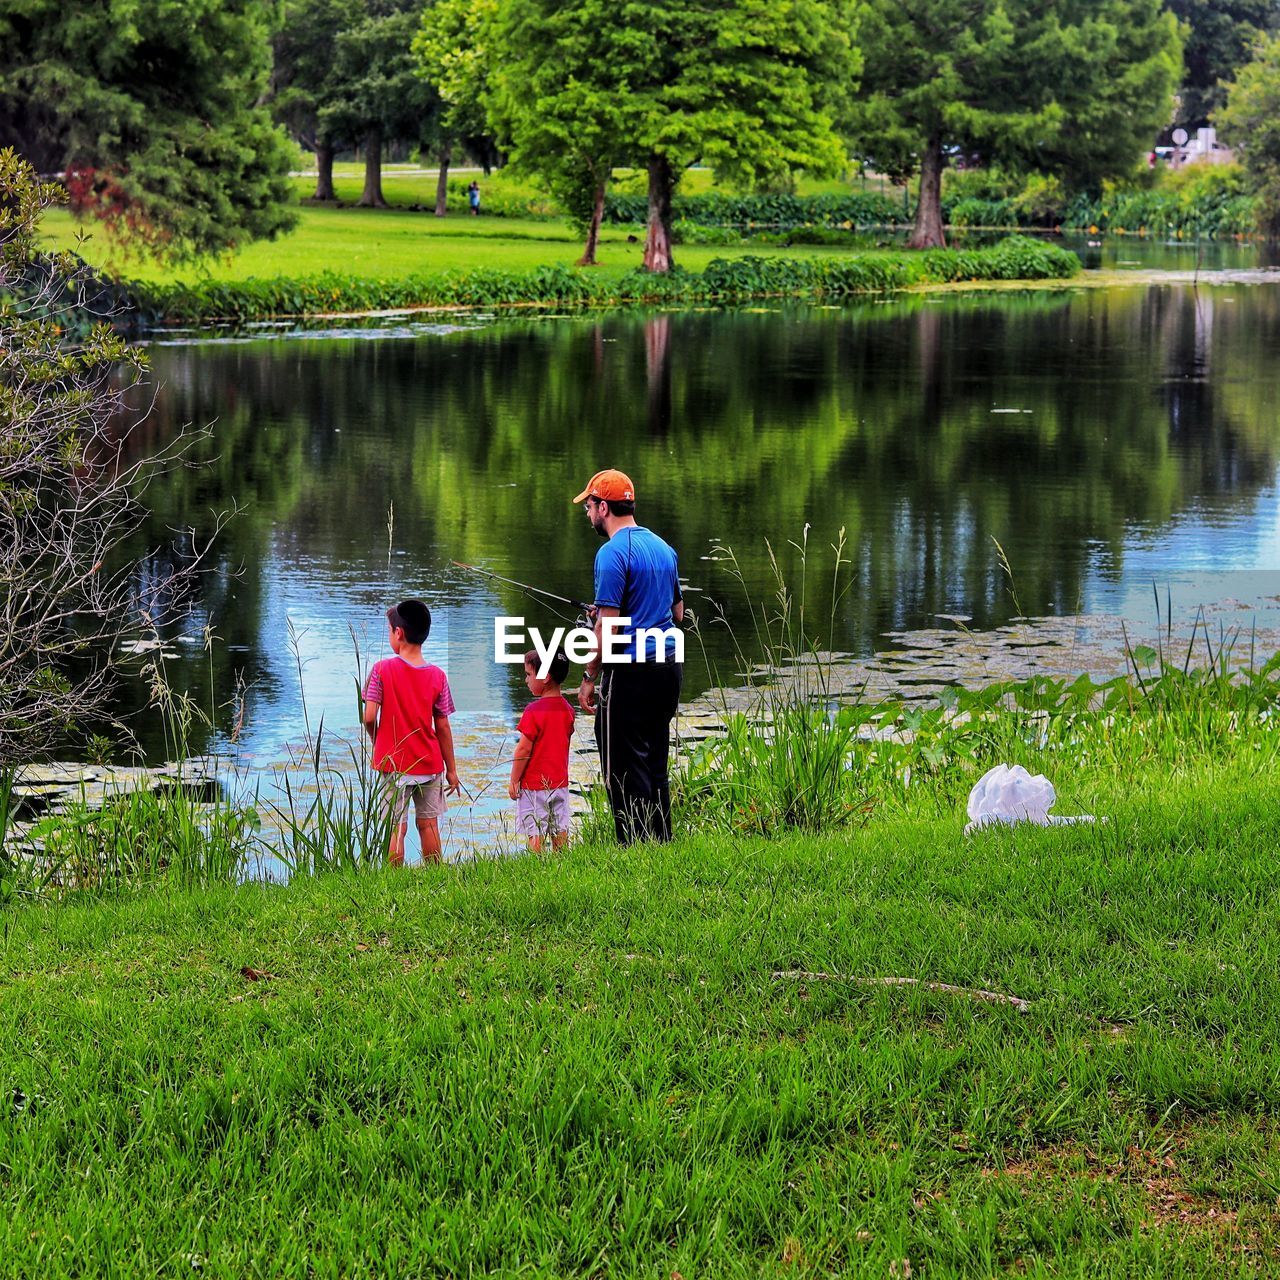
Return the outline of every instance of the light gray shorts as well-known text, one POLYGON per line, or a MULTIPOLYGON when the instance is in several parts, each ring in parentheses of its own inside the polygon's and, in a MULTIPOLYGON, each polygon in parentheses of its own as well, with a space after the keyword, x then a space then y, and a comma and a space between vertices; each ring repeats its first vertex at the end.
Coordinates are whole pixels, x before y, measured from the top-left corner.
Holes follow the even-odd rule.
POLYGON ((412 799, 416 820, 439 819, 446 811, 444 774, 425 776, 392 774, 386 775, 382 785, 383 813, 395 828, 406 823, 409 805, 412 799))
POLYGON ((517 833, 526 838, 539 837, 545 839, 568 832, 570 820, 570 805, 569 792, 567 788, 544 790, 521 789, 517 801, 517 833))

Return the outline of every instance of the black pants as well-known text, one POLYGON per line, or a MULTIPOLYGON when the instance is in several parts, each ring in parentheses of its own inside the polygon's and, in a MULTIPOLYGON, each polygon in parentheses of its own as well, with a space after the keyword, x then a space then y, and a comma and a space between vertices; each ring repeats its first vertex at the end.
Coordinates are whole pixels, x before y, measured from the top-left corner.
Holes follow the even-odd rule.
POLYGON ((650 662, 606 667, 599 690, 595 732, 607 794, 613 812, 617 840, 626 845, 638 840, 668 840, 672 839, 668 764, 670 723, 677 710, 682 680, 682 664, 650 662))

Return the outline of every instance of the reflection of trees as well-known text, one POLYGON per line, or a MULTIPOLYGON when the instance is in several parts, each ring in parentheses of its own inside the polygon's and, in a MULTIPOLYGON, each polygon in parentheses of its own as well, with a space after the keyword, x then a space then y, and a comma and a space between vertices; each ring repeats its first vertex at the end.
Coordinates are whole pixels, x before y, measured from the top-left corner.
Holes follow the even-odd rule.
MULTIPOLYGON (((587 593, 596 541, 567 498, 599 466, 622 465, 638 480, 642 518, 673 540, 694 583, 721 586, 700 559, 714 539, 730 541, 759 591, 767 590, 766 534, 781 546, 810 521, 818 547, 849 528, 856 576, 838 643, 865 650, 883 628, 959 610, 988 625, 1012 611, 990 540, 997 537, 1010 557, 1024 608, 1074 608, 1084 586, 1090 544, 1119 552, 1133 523, 1157 526, 1204 495, 1256 490, 1274 471, 1274 376, 1257 373, 1280 334, 1276 306, 1265 290, 1239 291, 1239 303, 1199 312, 1188 289, 1123 292, 912 298, 833 311, 786 305, 775 312, 640 314, 523 322, 413 341, 319 340, 158 349, 155 367, 165 385, 155 427, 163 435, 178 421, 213 422, 213 458, 206 470, 178 472, 152 493, 156 529, 200 522, 233 502, 247 507, 223 536, 223 566, 202 602, 226 642, 262 646, 264 570, 272 554, 310 559, 320 583, 331 566, 366 565, 372 597, 384 593, 387 506, 394 503, 396 544, 412 558, 414 580, 472 593, 447 560, 478 561, 570 596, 587 593)), ((512 593, 502 603, 519 613, 524 603, 512 593)))

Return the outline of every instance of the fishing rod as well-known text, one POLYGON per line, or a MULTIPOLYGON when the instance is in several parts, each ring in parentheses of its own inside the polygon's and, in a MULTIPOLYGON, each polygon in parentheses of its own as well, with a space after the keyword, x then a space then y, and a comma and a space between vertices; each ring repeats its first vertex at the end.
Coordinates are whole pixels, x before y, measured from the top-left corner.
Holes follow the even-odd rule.
POLYGON ((503 576, 482 568, 454 560, 450 562, 455 566, 501 583, 515 587, 527 593, 564 604, 585 612, 592 610, 594 606, 582 600, 564 596, 503 576))

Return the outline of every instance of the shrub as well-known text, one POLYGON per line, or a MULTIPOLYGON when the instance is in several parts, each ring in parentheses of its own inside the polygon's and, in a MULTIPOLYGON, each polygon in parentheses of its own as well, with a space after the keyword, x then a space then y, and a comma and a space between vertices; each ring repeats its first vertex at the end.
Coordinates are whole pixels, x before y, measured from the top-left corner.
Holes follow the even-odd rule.
MULTIPOLYGON (((531 180, 505 169, 479 179, 482 195, 481 209, 484 216, 532 219, 547 219, 561 216, 561 211, 553 198, 531 180)), ((451 212, 466 213, 470 210, 467 189, 475 174, 449 178, 447 185, 447 207, 451 212)))
MULTIPOLYGON (((738 196, 716 193, 675 198, 673 205, 674 216, 705 226, 767 227, 788 228, 810 224, 822 226, 870 226, 897 225, 903 223, 903 208, 897 201, 879 194, 852 192, 832 195, 802 196, 781 193, 738 196)), ((606 222, 627 224, 644 223, 647 217, 646 196, 612 192, 606 201, 605 218, 606 222)))
POLYGON ((741 244, 744 236, 737 228, 721 226, 705 226, 690 220, 681 218, 675 220, 672 227, 673 243, 709 246, 727 246, 741 244))
POLYGON ((945 221, 956 227, 1089 228, 1203 236, 1250 234, 1257 227, 1258 205, 1239 166, 1196 166, 1173 172, 1145 173, 1136 178, 1104 184, 1101 194, 1068 193, 1058 178, 1034 174, 1016 180, 995 170, 972 170, 946 174, 942 202, 945 221))

